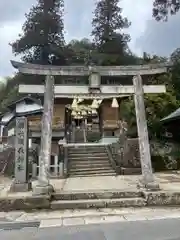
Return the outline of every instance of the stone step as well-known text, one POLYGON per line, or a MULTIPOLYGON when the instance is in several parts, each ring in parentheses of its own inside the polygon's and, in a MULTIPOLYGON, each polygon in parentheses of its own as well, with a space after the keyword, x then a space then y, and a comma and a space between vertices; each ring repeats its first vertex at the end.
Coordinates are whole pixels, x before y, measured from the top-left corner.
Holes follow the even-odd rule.
POLYGON ((106 155, 106 157, 90 156, 92 157, 88 156, 86 156, 80 157, 82 156, 76 157, 72 157, 68 156, 69 161, 77 162, 77 161, 92 162, 105 162, 109 161, 109 159, 106 155))
POLYGON ((145 206, 145 201, 144 199, 139 197, 140 198, 127 198, 101 199, 90 199, 82 200, 84 199, 76 200, 56 200, 51 202, 51 209, 55 210, 64 209, 80 209, 99 208, 111 208, 130 207, 140 207, 145 206))
POLYGON ((118 175, 114 172, 115 173, 99 173, 85 174, 87 173, 83 174, 80 173, 76 174, 70 174, 69 177, 74 178, 81 177, 79 178, 93 177, 99 176, 97 177, 102 176, 114 176, 118 175))
POLYGON ((92 172, 94 171, 82 172, 84 171, 80 172, 69 172, 69 176, 72 177, 84 177, 95 176, 93 177, 98 176, 116 176, 116 175, 115 171, 103 170, 105 171, 98 171, 98 172, 96 171, 92 172))
POLYGON ((79 150, 83 150, 81 151, 86 150, 91 150, 89 151, 94 150, 104 150, 105 148, 105 146, 100 146, 96 147, 92 146, 88 147, 84 146, 74 146, 76 147, 72 146, 74 147, 68 147, 68 150, 72 151, 76 150, 74 151, 79 150))
POLYGON ((69 159, 69 166, 79 166, 77 167, 82 166, 93 166, 94 164, 94 167, 97 163, 98 166, 109 165, 111 165, 110 161, 108 159, 106 160, 101 160, 103 161, 99 160, 92 160, 94 161, 83 159, 85 160, 79 159, 80 160, 75 160, 69 159))
POLYGON ((69 163, 88 163, 92 164, 99 163, 105 163, 109 162, 109 159, 107 158, 85 158, 87 157, 80 158, 82 157, 76 158, 71 158, 69 157, 68 159, 69 163))
POLYGON ((129 168, 121 167, 121 174, 124 175, 131 175, 135 174, 133 175, 140 174, 141 174, 141 168, 134 168, 136 167, 132 168, 129 168))
POLYGON ((97 157, 100 158, 107 158, 108 156, 108 154, 106 153, 90 153, 86 152, 88 153, 68 153, 68 157, 73 158, 77 158, 78 157, 82 158, 89 157, 87 158, 92 158, 92 159, 97 157))
POLYGON ((68 149, 68 153, 70 154, 85 153, 106 153, 106 150, 104 149, 82 149, 84 150, 80 149, 74 150, 75 149, 71 150, 68 149))
POLYGON ((99 162, 95 162, 91 163, 93 162, 83 161, 84 162, 80 161, 82 162, 69 162, 69 165, 68 165, 71 169, 71 167, 76 168, 82 168, 89 167, 94 168, 103 167, 101 166, 106 167, 112 167, 110 162, 109 161, 99 162))
POLYGON ((109 159, 108 156, 85 156, 81 157, 83 156, 76 157, 68 156, 68 159, 71 160, 72 159, 74 161, 78 161, 79 160, 84 161, 88 161, 92 162, 97 161, 101 162, 102 161, 107 161, 109 159))
POLYGON ((102 165, 101 167, 97 168, 92 168, 87 166, 84 168, 72 168, 74 167, 69 168, 68 172, 71 174, 72 173, 83 173, 83 172, 88 174, 90 172, 95 172, 93 171, 98 172, 103 172, 101 171, 105 172, 107 171, 108 172, 114 172, 114 171, 111 166, 105 167, 102 165))
POLYGON ((93 168, 93 169, 91 168, 87 168, 87 167, 83 169, 69 168, 68 172, 71 173, 71 172, 76 173, 74 172, 79 173, 79 172, 83 173, 81 172, 86 173, 87 171, 87 175, 89 173, 100 172, 98 173, 103 172, 114 172, 114 170, 111 166, 109 169, 109 167, 104 169, 103 165, 101 168, 93 168))
POLYGON ((71 160, 75 162, 78 161, 84 161, 89 162, 87 161, 92 162, 101 162, 105 161, 104 162, 109 160, 110 159, 106 156, 107 157, 101 156, 97 157, 99 156, 90 156, 92 157, 88 156, 86 156, 80 157, 82 156, 76 157, 72 157, 68 156, 69 161, 71 160))
POLYGON ((119 189, 117 190, 97 190, 95 191, 91 190, 87 192, 79 191, 75 191, 71 192, 67 191, 62 192, 54 192, 52 195, 52 199, 55 200, 76 200, 95 199, 107 199, 130 198, 140 198, 144 196, 142 192, 137 190, 137 191, 132 190, 128 190, 120 191, 119 189))
POLYGON ((92 143, 82 143, 82 144, 68 145, 68 148, 71 149, 77 148, 75 149, 80 148, 84 149, 82 148, 86 149, 85 148, 87 149, 88 147, 89 149, 94 148, 94 149, 99 148, 103 148, 107 146, 103 144, 94 143, 90 144, 92 143))
POLYGON ((106 145, 95 143, 89 144, 91 143, 84 143, 80 144, 68 145, 68 149, 79 149, 77 148, 82 149, 93 149, 91 148, 96 149, 105 148, 106 146, 106 145))
POLYGON ((107 157, 108 155, 106 152, 98 153, 91 152, 93 153, 85 152, 81 152, 79 153, 68 153, 68 156, 73 157, 77 157, 81 156, 81 157, 85 156, 94 157, 96 156, 101 157, 107 157))

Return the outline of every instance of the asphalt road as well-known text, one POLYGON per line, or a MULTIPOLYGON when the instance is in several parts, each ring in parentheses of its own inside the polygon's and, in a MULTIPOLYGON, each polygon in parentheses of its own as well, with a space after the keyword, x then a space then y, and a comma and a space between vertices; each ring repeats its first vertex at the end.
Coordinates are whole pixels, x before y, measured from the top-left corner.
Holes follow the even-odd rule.
POLYGON ((78 226, 64 227, 42 228, 40 229, 33 226, 28 228, 12 230, 0 230, 0 239, 5 240, 10 240, 14 239, 23 240, 57 240, 61 239, 62 240, 109 240, 170 240, 180 240, 180 219, 169 219, 165 220, 139 221, 128 222, 110 223, 91 225, 78 226))

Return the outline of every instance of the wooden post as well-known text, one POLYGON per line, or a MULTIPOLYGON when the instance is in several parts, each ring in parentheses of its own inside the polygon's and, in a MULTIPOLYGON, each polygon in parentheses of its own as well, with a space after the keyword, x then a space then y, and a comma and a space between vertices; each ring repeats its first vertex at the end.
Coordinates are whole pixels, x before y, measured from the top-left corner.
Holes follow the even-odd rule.
POLYGON ((102 113, 103 115, 103 110, 102 105, 100 105, 98 110, 99 124, 100 137, 103 138, 104 134, 103 123, 103 118, 102 113))
POLYGON ((87 134, 86 130, 87 124, 87 119, 83 119, 82 122, 83 133, 84 143, 88 142, 87 141, 87 134))
POLYGON ((58 177, 58 167, 59 169, 58 162, 58 155, 55 155, 54 158, 54 173, 55 177, 58 177))
POLYGON ((45 84, 44 103, 44 110, 42 118, 41 131, 41 144, 39 162, 39 175, 38 177, 39 183, 34 189, 34 193, 37 194, 47 194, 53 190, 52 186, 49 183, 49 167, 51 151, 52 130, 53 109, 54 107, 54 77, 52 76, 48 76, 47 75, 45 84))
POLYGON ((154 176, 152 170, 152 169, 149 140, 148 133, 146 117, 145 113, 144 96, 143 88, 142 83, 142 79, 140 75, 133 77, 134 93, 134 97, 136 116, 137 126, 139 142, 140 157, 142 173, 142 178, 140 181, 140 185, 147 188, 147 189, 154 190, 160 189, 157 183, 155 183, 154 176))
POLYGON ((34 163, 32 165, 32 179, 36 179, 37 177, 37 165, 38 164, 34 163))
POLYGON ((72 130, 72 136, 71 140, 72 138, 71 143, 75 143, 76 138, 75 134, 76 136, 75 130, 76 132, 76 128, 74 120, 72 120, 71 128, 72 130))

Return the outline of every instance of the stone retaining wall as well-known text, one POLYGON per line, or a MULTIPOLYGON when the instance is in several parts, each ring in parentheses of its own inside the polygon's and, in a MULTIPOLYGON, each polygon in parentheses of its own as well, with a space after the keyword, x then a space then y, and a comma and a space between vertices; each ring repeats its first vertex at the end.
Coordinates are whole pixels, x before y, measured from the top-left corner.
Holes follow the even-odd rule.
POLYGON ((118 165, 122 167, 137 168, 141 167, 140 162, 139 147, 138 143, 138 139, 125 139, 123 140, 119 139, 118 142, 114 143, 111 144, 111 149, 113 156, 114 159, 118 165))
MULTIPOLYGON (((157 141, 150 141, 150 146, 152 165, 154 171, 175 170, 176 170, 180 169, 180 148, 179 144, 170 142, 170 141, 163 142, 157 141)), ((129 168, 139 168, 141 167, 140 160, 139 145, 138 138, 130 138, 124 139, 126 138, 122 139, 119 139, 119 141, 115 143, 111 144, 111 151, 112 149, 113 156, 119 166, 129 168)))
MULTIPOLYGON (((41 209, 47 209, 52 210, 52 201, 51 196, 28 196, 24 197, 19 195, 17 196, 3 196, 5 197, 0 196, 0 207, 1 211, 9 211, 18 210, 31 211, 41 209)), ((175 206, 179 207, 180 205, 180 192, 172 192, 164 191, 148 192, 144 190, 141 191, 142 194, 141 201, 137 201, 137 198, 128 198, 131 199, 131 204, 126 204, 125 199, 126 198, 121 198, 124 199, 124 207, 132 207, 130 206, 137 207, 159 206, 175 206)), ((79 201, 79 209, 98 208, 98 204, 90 205, 83 200, 83 202, 79 201)), ((104 208, 108 207, 109 206, 105 204, 106 205, 100 206, 104 208)), ((74 209, 76 209, 76 203, 74 203, 74 209)), ((118 207, 118 203, 113 206, 114 207, 118 207)), ((61 209, 66 209, 65 207, 61 206, 61 209)))

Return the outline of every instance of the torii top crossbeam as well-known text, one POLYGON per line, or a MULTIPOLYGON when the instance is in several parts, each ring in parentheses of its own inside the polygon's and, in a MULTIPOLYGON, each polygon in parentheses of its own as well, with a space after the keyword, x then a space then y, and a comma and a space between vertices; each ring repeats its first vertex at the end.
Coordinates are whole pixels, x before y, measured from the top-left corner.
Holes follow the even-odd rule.
POLYGON ((150 75, 159 74, 167 72, 169 67, 171 67, 171 63, 160 63, 156 64, 140 65, 117 66, 62 66, 42 65, 36 64, 24 63, 13 61, 11 61, 12 64, 14 68, 18 69, 21 73, 29 74, 42 75, 50 75, 57 76, 55 75, 68 76, 87 76, 91 74, 92 73, 97 73, 101 76, 125 76, 130 75, 128 76, 143 75, 150 75))

